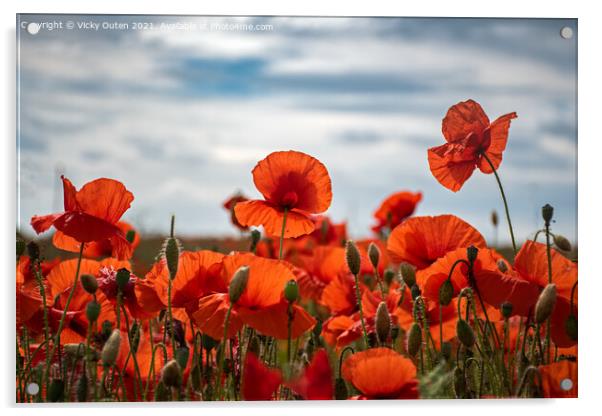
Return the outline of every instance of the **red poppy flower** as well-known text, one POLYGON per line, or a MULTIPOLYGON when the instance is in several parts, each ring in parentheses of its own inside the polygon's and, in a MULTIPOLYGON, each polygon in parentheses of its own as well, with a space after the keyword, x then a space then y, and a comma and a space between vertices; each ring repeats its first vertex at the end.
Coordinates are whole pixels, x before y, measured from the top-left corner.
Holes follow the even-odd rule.
POLYGON ((31 225, 38 234, 43 232, 52 226, 65 235, 74 239, 80 243, 101 242, 109 240, 114 253, 118 259, 125 259, 131 257, 132 248, 121 228, 117 224, 120 218, 129 207, 134 198, 121 182, 112 179, 100 178, 86 184, 78 192, 69 180, 62 176, 64 191, 64 212, 42 216, 34 216, 31 220, 31 225))
POLYGON ((443 186, 455 192, 459 190, 472 174, 477 167, 484 173, 489 174, 493 172, 491 167, 483 155, 489 158, 496 170, 501 163, 503 152, 506 146, 511 120, 517 117, 516 112, 508 113, 491 122, 479 104, 471 99, 451 107, 443 120, 442 131, 447 144, 428 149, 428 159, 431 172, 443 186))
MULTIPOLYGON (((107 239, 100 241, 93 241, 86 244, 82 255, 89 258, 108 257, 117 257, 118 253, 117 251, 118 247, 113 247, 111 239, 107 239)), ((58 230, 53 234, 52 242, 55 247, 62 250, 78 253, 80 249, 80 242, 58 230)), ((133 226, 126 222, 120 221, 115 224, 123 233, 127 237, 131 234, 131 247, 128 251, 129 256, 126 258, 130 258, 134 251, 138 246, 140 242, 140 238, 139 233, 135 230, 133 226)))
POLYGON ((254 183, 265 199, 238 203, 235 207, 235 215, 240 224, 244 226, 257 226, 262 225, 270 236, 281 236, 285 210, 287 213, 284 237, 289 238, 311 233, 316 227, 309 214, 320 214, 328 209, 332 201, 331 182, 325 166, 318 160, 306 154, 296 151, 282 151, 272 153, 258 163, 253 170, 254 183))
POLYGON ((393 230, 387 242, 387 247, 392 261, 396 263, 407 262, 419 269, 427 267, 450 251, 472 245, 476 247, 486 247, 486 242, 482 235, 468 223, 453 215, 441 215, 439 216, 426 216, 409 218, 393 230))
POLYGON ((345 250, 343 247, 323 246, 319 246, 314 251, 312 256, 302 256, 300 260, 302 266, 306 273, 300 273, 298 281, 301 295, 306 298, 315 299, 319 300, 325 287, 337 276, 348 271, 345 256, 345 250))
POLYGON ((578 398, 578 366, 577 362, 565 360, 560 361, 539 367, 542 380, 542 392, 545 398, 578 398))
POLYGON ((229 211, 231 219, 232 224, 242 231, 248 230, 248 227, 240 224, 236 217, 234 209, 237 203, 248 201, 248 198, 240 193, 236 193, 236 194, 227 199, 223 204, 223 207, 229 211))
POLYGON ((282 377, 279 370, 267 368, 251 351, 246 353, 241 392, 244 399, 251 401, 267 401, 272 399, 274 394, 282 381, 282 377))
MULTIPOLYGON (((243 323, 266 335, 285 340, 288 336, 288 303, 283 297, 283 290, 287 281, 296 279, 291 266, 285 262, 257 257, 249 253, 243 253, 225 256, 221 264, 220 278, 224 280, 223 293, 216 293, 200 298, 191 316, 198 328, 215 339, 223 339, 225 316, 230 303, 227 291, 231 278, 240 267, 247 265, 250 269, 246 289, 233 307, 228 327, 229 331, 227 335, 231 337, 242 327, 243 323)), ((295 304, 293 308, 293 316, 291 332, 293 338, 297 338, 315 325, 315 320, 305 309, 295 304)))
POLYGON ((404 220, 413 214, 417 205, 422 200, 422 192, 415 193, 404 191, 393 194, 386 198, 381 204, 379 208, 375 211, 374 216, 378 223, 372 227, 372 230, 377 233, 381 233, 384 228, 392 230, 404 220))
POLYGON ((315 353, 311 363, 305 369, 302 375, 288 384, 294 391, 306 400, 331 400, 334 394, 332 369, 329 363, 327 351, 322 349, 315 353))
POLYGON ((345 360, 342 367, 342 377, 351 383, 363 395, 358 398, 375 399, 418 399, 416 368, 411 360, 388 348, 374 348, 356 353, 345 360))

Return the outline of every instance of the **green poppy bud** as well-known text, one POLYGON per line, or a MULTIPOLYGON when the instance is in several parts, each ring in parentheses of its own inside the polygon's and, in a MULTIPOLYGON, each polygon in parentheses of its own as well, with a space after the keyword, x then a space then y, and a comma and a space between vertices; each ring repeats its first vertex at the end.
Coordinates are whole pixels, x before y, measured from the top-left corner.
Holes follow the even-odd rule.
POLYGON ((416 283, 415 270, 413 266, 408 263, 402 263, 400 266, 399 271, 402 278, 408 288, 412 288, 415 284, 416 283))
POLYGON ((179 387, 181 383, 182 379, 182 375, 181 371, 180 366, 176 360, 169 360, 165 365, 161 371, 161 382, 167 387, 179 387))
POLYGON ((556 301, 557 296, 556 285, 553 283, 547 285, 541 293, 535 306, 534 321, 539 324, 541 324, 547 320, 551 315, 553 311, 556 301))
POLYGON ((452 300, 454 294, 454 290, 453 285, 450 279, 446 279, 442 284, 439 289, 439 301, 440 305, 445 306, 449 305, 452 300))
POLYGON ((417 354, 420 349, 422 341, 422 331, 420 327, 417 323, 413 323, 408 334, 407 347, 408 354, 413 357, 417 354))
POLYGON ((261 234, 258 230, 254 229, 253 229, 250 234, 251 238, 250 252, 255 252, 258 244, 261 238, 261 234))
POLYGON ((120 290, 124 290, 127 284, 129 283, 131 275, 130 271, 125 268, 121 268, 117 271, 116 276, 116 281, 117 285, 120 290))
POLYGON ((116 360, 120 350, 121 342, 121 335, 119 329, 114 329, 107 341, 105 343, 101 352, 101 360, 105 366, 110 366, 114 364, 116 360))
POLYGON ((470 264, 471 263, 472 265, 477 258, 479 249, 472 245, 467 248, 467 258, 470 264))
POLYGON ((241 296, 246 288, 249 276, 250 267, 246 266, 242 266, 235 272, 230 282, 229 289, 229 294, 230 301, 233 305, 238 301, 241 296))
POLYGON ((346 244, 346 260, 348 267, 350 271, 353 275, 357 276, 360 272, 361 260, 360 252, 355 244, 352 240, 348 240, 346 244))
POLYGON ((203 333, 201 337, 202 344, 204 349, 208 351, 210 351, 217 346, 219 342, 208 335, 204 333, 203 333))
POLYGON ((136 231, 132 229, 131 229, 127 231, 126 236, 126 240, 131 244, 132 244, 136 236, 136 231))
POLYGON ((416 300, 421 294, 420 288, 415 284, 411 287, 410 293, 411 291, 412 300, 416 300))
POLYGON ((502 316, 506 319, 510 318, 511 314, 512 316, 513 308, 513 304, 507 301, 505 302, 504 302, 500 305, 500 309, 502 316))
POLYGON ((500 259, 496 262, 496 264, 498 269, 501 273, 505 273, 508 271, 508 267, 506 262, 504 260, 500 259))
POLYGON ((380 253, 381 255, 379 248, 372 241, 369 245, 368 250, 368 255, 373 267, 377 268, 379 263, 380 257, 380 253))
POLYGON ((171 280, 175 279, 178 270, 180 250, 179 244, 176 238, 171 237, 166 240, 164 247, 164 256, 167 266, 169 272, 169 276, 171 280))
POLYGON ((95 294, 98 288, 98 283, 95 277, 89 274, 82 274, 80 277, 80 281, 82 286, 87 293, 91 294, 95 294))
POLYGON ((458 319, 456 327, 456 335, 462 344, 468 348, 470 348, 474 345, 475 341, 475 335, 473 330, 468 323, 468 322, 463 319, 458 319))
POLYGON ((495 228, 496 226, 497 228, 499 221, 497 211, 495 211, 495 210, 491 212, 491 222, 495 228))
POLYGON ((542 217, 547 226, 548 225, 549 225, 553 216, 554 210, 554 208, 549 204, 547 204, 542 207, 542 217))
POLYGON ((570 241, 565 237, 561 235, 555 235, 554 238, 554 243, 560 250, 567 251, 571 251, 572 247, 570 241))
POLYGON ((385 302, 380 302, 377 308, 375 322, 376 332, 378 339, 381 343, 385 343, 390 335, 391 329, 391 319, 385 302))
POLYGON ((100 314, 101 310, 101 306, 97 301, 93 300, 92 300, 87 304, 86 309, 86 318, 87 318, 89 322, 95 322, 98 318, 100 314))
POLYGON ((88 391, 88 385, 89 381, 87 375, 85 371, 83 371, 81 376, 80 377, 77 381, 76 386, 76 398, 78 402, 85 402, 87 401, 88 391))
POLYGON ((396 273, 392 270, 388 269, 384 272, 384 276, 383 277, 385 282, 389 287, 393 281, 395 274, 396 273))

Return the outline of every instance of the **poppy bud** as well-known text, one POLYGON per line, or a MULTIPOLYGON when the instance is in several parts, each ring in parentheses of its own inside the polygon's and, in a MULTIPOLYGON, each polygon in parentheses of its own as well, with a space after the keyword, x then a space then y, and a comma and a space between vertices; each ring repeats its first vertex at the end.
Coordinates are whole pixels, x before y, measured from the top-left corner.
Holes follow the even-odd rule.
POLYGON ((141 329, 140 325, 137 321, 132 324, 131 330, 130 328, 131 348, 132 352, 135 353, 137 352, 141 335, 141 329))
POLYGON ((452 299, 454 294, 454 290, 453 285, 450 280, 451 279, 446 279, 440 287, 439 290, 439 301, 440 305, 445 306, 449 305, 452 299))
POLYGON ((322 331, 323 324, 321 319, 318 318, 314 327, 312 330, 314 336, 317 338, 319 337, 322 331))
POLYGON ((136 235, 136 231, 132 229, 131 229, 127 231, 126 236, 126 240, 131 244, 132 244, 134 240, 136 235))
POLYGON ((508 267, 505 261, 501 259, 499 259, 496 264, 498 269, 501 273, 505 273, 508 271, 508 267))
POLYGON ((178 269, 180 249, 179 244, 176 238, 171 237, 166 240, 164 248, 164 256, 167 266, 169 272, 169 276, 171 280, 175 279, 178 269))
POLYGON ((470 348, 474 345, 475 341, 475 336, 473 330, 467 322, 463 319, 458 319, 456 327, 456 335, 459 340, 468 348, 470 348))
POLYGON ((162 381, 159 381, 155 390, 154 396, 154 400, 155 402, 168 401, 170 397, 169 395, 169 391, 168 389, 162 381))
POLYGON ((491 213, 491 221, 494 227, 497 227, 499 222, 498 217, 497 211, 493 210, 491 213))
POLYGON ((336 379, 335 384, 335 399, 338 400, 347 400, 348 396, 348 390, 345 382, 343 378, 342 380, 340 377, 336 379))
POLYGON ((472 265, 476 259, 478 255, 478 249, 474 246, 472 245, 467 248, 467 258, 470 264, 471 263, 472 265))
POLYGON ((395 325, 396 326, 392 326, 391 331, 391 337, 393 341, 395 341, 399 335, 401 330, 400 327, 395 325))
POLYGON ((189 356, 189 348, 185 347, 176 348, 175 359, 180 367, 180 368, 185 369, 187 365, 189 356))
POLYGON ((87 304, 86 309, 86 318, 87 318, 89 322, 95 322, 98 318, 100 314, 101 310, 101 306, 97 301, 93 300, 92 300, 87 304))
POLYGON ((413 357, 417 354, 421 346, 422 340, 422 335, 420 326, 416 323, 413 323, 408 334, 407 347, 408 354, 413 357))
POLYGON ((117 271, 116 276, 116 282, 119 289, 123 291, 128 283, 129 283, 131 274, 130 271, 125 268, 121 268, 117 271))
POLYGON ((415 271, 413 266, 408 263, 402 263, 400 266, 399 270, 403 281, 404 281, 408 288, 412 288, 415 284, 416 282, 415 271))
POLYGON ((81 274, 80 279, 83 289, 90 294, 95 294, 98 288, 98 283, 95 277, 89 274, 81 274))
POLYGON ((542 216, 544 220, 545 223, 549 225, 550 222, 553 216, 554 208, 549 204, 547 204, 542 207, 542 216))
POLYGON ((87 401, 88 391, 88 383, 89 381, 85 371, 83 371, 82 374, 78 380, 76 386, 76 398, 78 402, 85 402, 87 401))
POLYGON ((254 229, 253 229, 250 234, 251 238, 251 242, 250 249, 251 252, 255 252, 256 250, 257 245, 259 242, 261 237, 261 233, 258 230, 254 229))
POLYGON ((575 315, 571 314, 572 315, 569 315, 565 323, 565 329, 566 333, 571 340, 576 341, 578 338, 578 323, 577 318, 575 315))
POLYGON ((83 348, 80 348, 80 344, 76 343, 69 343, 63 345, 63 350, 64 354, 73 358, 78 358, 83 356, 84 350, 83 348))
POLYGON ((377 338, 382 343, 386 342, 390 334, 391 328, 391 319, 385 302, 380 302, 377 308, 375 322, 377 338))
POLYGON ((299 295, 299 288, 297 283, 294 279, 290 279, 285 285, 284 290, 284 296, 286 300, 290 303, 294 302, 298 299, 299 295))
POLYGON ((510 318, 510 315, 511 317, 513 310, 513 306, 511 302, 505 301, 500 305, 500 309, 502 316, 506 319, 510 318))
POLYGON ((49 402, 64 402, 64 391, 65 385, 63 380, 59 379, 53 379, 49 385, 47 397, 49 402))
POLYGON ((360 271, 361 261, 359 250, 355 244, 352 240, 348 240, 346 244, 346 260, 348 267, 350 271, 353 275, 358 275, 360 271))
POLYGON ((411 287, 411 295, 413 300, 416 300, 421 294, 420 288, 415 284, 411 287))
POLYGON ((190 374, 191 383, 193 390, 198 392, 201 388, 202 379, 201 378, 201 372, 200 363, 199 363, 192 368, 190 374))
POLYGON ((167 387, 180 387, 182 375, 181 371, 180 366, 177 361, 173 359, 167 362, 161 371, 161 382, 167 387))
POLYGON ((571 245, 570 241, 565 237, 561 235, 554 235, 554 243, 560 250, 567 251, 571 251, 572 246, 571 245))
POLYGON ((381 254, 379 249, 372 241, 369 245, 368 250, 368 255, 371 262, 374 268, 377 268, 379 263, 380 255, 381 254))
POLYGON ((16 256, 19 257, 23 255, 26 249, 26 245, 25 241, 21 239, 17 239, 16 242, 16 256))
POLYGON ((204 333, 201 336, 202 345, 205 350, 210 351, 218 345, 218 341, 212 338, 208 335, 204 333))
POLYGON ((36 242, 32 241, 31 241, 27 244, 27 248, 28 254, 29 256, 32 261, 36 261, 39 260, 40 255, 40 251, 39 246, 36 242))
POLYGON ((384 276, 383 277, 386 284, 390 286, 394 278, 395 274, 393 270, 392 270, 389 269, 384 272, 384 276))
POLYGON ((250 270, 248 266, 242 266, 235 272, 231 280, 229 287, 229 297, 232 304, 236 303, 242 295, 246 288, 249 276, 249 270, 250 270))
POLYGON ((539 297, 535 306, 535 310, 534 319, 536 323, 540 324, 546 321, 551 315, 555 305, 556 301, 557 294, 556 289, 556 285, 552 283, 547 285, 541 293, 539 297))
POLYGON ((101 360, 105 366, 110 366, 115 363, 116 360, 119 353, 121 341, 120 329, 114 329, 110 336, 103 346, 101 353, 101 360))

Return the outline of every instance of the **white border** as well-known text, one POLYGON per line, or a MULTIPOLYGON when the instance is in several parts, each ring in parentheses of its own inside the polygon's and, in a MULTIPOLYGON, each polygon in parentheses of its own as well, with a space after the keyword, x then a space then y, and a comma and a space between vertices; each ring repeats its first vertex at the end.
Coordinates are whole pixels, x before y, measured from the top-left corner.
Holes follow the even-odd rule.
MULTIPOLYGON (((3 284, 2 293, 4 341, 1 345, 1 401, 9 413, 29 414, 34 413, 104 415, 119 405, 108 405, 101 408, 76 406, 14 407, 14 359, 10 359, 14 352, 14 265, 15 183, 15 18, 16 12, 43 13, 198 14, 262 15, 403 16, 550 17, 578 18, 579 56, 579 218, 580 275, 584 276, 580 285, 581 299, 580 316, 581 332, 578 400, 430 401, 391 403, 360 402, 348 403, 300 403, 260 404, 254 403, 222 404, 217 403, 191 406, 177 406, 178 416, 182 413, 200 414, 207 412, 223 414, 268 415, 272 414, 303 415, 315 412, 343 412, 350 415, 362 415, 369 411, 420 414, 434 412, 446 415, 485 412, 489 415, 530 412, 548 415, 586 413, 602 395, 600 391, 601 312, 598 308, 602 294, 602 278, 596 236, 601 236, 600 221, 602 210, 600 194, 602 175, 599 169, 601 164, 600 100, 601 96, 599 77, 602 72, 600 46, 602 20, 591 2, 562 1, 530 2, 522 0, 508 0, 496 2, 470 1, 465 0, 400 2, 382 0, 327 2, 323 0, 305 0, 292 4, 275 0, 186 2, 181 0, 171 0, 151 5, 147 2, 116 0, 95 1, 55 0, 5 1, 1 2, 2 47, 1 66, 4 96, 1 102, 4 132, 1 186, 3 197, 1 221, 3 233, 0 250, 4 272, 0 279, 3 284)), ((148 405, 144 407, 130 404, 124 407, 151 415, 164 415, 170 405, 148 405)))

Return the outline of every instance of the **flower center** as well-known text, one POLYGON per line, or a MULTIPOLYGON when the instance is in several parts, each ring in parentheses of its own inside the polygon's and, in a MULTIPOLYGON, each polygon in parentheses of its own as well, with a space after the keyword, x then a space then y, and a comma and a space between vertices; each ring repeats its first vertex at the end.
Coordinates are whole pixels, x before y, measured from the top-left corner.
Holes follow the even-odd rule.
POLYGON ((291 208, 295 206, 298 201, 298 196, 296 192, 292 191, 287 191, 283 196, 281 200, 281 204, 287 208, 291 208))

